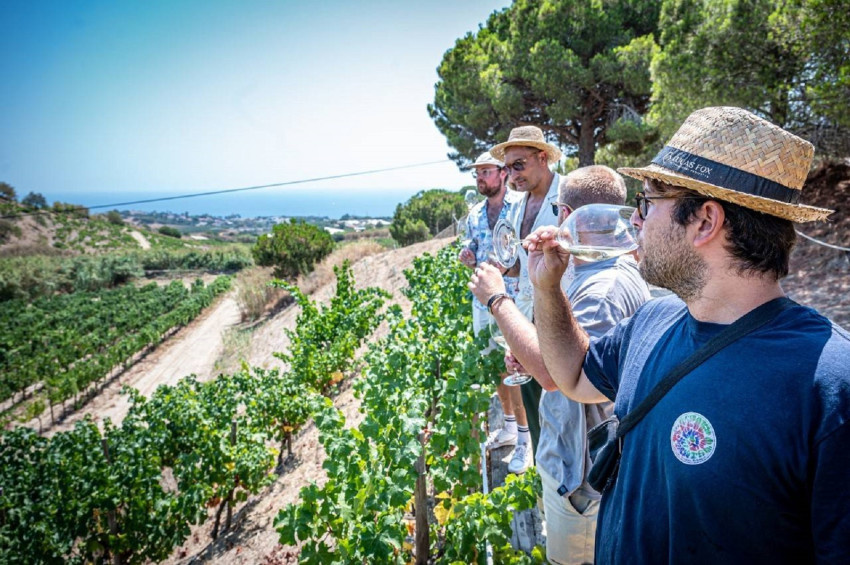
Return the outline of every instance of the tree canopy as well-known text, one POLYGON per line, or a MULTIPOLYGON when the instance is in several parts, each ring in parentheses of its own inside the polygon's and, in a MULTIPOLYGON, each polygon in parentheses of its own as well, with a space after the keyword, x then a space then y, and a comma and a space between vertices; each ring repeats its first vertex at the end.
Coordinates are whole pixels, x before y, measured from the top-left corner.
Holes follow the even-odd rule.
POLYGON ((619 138, 651 135, 651 130, 642 130, 639 118, 647 109, 651 92, 649 66, 655 47, 653 36, 656 30, 659 6, 655 0, 613 0, 605 2, 580 0, 517 0, 508 8, 493 13, 477 33, 470 33, 458 40, 453 48, 446 52, 439 67, 434 103, 428 107, 430 116, 456 152, 450 155, 461 167, 467 166, 480 153, 496 143, 506 140, 511 128, 531 124, 541 127, 552 141, 578 157, 580 166, 593 164, 596 148, 619 138), (611 127, 622 122, 638 124, 634 126, 611 127))
POLYGON ((396 208, 390 228, 391 235, 400 245, 407 245, 428 239, 453 224, 467 213, 467 207, 461 194, 440 189, 434 189, 419 192, 404 204, 399 204, 396 208))
POLYGON ((820 155, 844 157, 850 153, 850 111, 850 11, 845 0, 516 0, 511 6, 491 14, 477 32, 464 35, 444 55, 439 67, 434 100, 427 110, 455 152, 450 155, 462 169, 491 145, 507 140, 511 128, 535 124, 582 166, 599 161, 616 165, 644 162, 693 110, 706 106, 731 105, 745 108, 814 143, 820 155))
POLYGON ((38 193, 30 192, 21 200, 21 204, 27 207, 34 209, 45 209, 49 207, 45 198, 42 194, 38 193))
POLYGON ((669 0, 664 0, 660 16, 660 50, 652 63, 653 103, 651 118, 668 137, 691 111, 709 105, 730 105, 744 107, 776 124, 813 142, 820 153, 846 155, 850 148, 847 129, 850 125, 846 105, 850 97, 850 11, 845 0, 669 0))
POLYGON ((16 202, 17 196, 14 187, 9 184, 5 182, 0 182, 0 199, 4 199, 11 202, 16 202))

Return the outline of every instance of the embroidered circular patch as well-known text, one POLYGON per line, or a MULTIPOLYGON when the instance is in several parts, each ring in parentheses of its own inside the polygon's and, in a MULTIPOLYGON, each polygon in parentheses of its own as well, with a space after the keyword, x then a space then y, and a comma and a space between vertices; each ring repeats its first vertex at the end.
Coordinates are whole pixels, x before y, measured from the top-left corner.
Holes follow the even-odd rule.
POLYGON ((688 412, 679 416, 674 423, 671 432, 671 444, 672 450, 677 459, 683 463, 690 465, 700 464, 710 459, 716 449, 716 438, 714 430, 708 419, 698 413, 688 412))

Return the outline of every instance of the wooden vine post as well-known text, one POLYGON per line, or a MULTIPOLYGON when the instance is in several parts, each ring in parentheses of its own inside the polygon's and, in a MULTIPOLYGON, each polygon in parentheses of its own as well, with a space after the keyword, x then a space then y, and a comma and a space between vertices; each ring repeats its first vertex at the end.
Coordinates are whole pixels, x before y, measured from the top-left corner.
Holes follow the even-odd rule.
MULTIPOLYGON (((114 537, 118 535, 117 519, 115 510, 109 510, 107 513, 107 518, 110 535, 114 537)), ((111 558, 112 565, 123 565, 124 561, 121 556, 121 555, 111 549, 108 545, 106 549, 111 558)), ((101 440, 102 450, 106 460, 111 466, 111 459, 109 453, 107 437, 103 437, 101 440)))

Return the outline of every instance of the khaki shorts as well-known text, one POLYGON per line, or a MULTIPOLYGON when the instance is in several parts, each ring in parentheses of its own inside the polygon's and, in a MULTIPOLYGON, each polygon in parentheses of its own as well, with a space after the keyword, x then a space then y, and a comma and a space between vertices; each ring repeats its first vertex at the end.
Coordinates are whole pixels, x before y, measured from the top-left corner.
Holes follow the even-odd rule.
POLYGON ((543 500, 546 529, 546 554, 549 561, 555 564, 579 565, 594 562, 594 553, 597 518, 600 502, 576 494, 576 498, 581 498, 581 506, 586 506, 583 512, 578 512, 568 496, 560 496, 557 491, 560 485, 551 476, 538 466, 537 470, 541 478, 543 486, 543 500))

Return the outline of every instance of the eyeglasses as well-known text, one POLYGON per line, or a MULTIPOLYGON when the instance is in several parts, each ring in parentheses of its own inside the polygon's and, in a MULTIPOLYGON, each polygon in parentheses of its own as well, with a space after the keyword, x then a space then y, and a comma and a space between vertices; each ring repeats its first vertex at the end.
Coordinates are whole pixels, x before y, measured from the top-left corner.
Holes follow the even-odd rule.
POLYGON ((501 170, 498 166, 494 168, 478 169, 473 169, 471 174, 475 178, 485 178, 493 175, 498 173, 501 170))
POLYGON ((641 220, 645 220, 648 213, 649 205, 650 201, 664 199, 674 199, 681 198, 681 196, 647 196, 642 192, 638 192, 635 196, 638 215, 641 220))
POLYGON ((561 208, 566 208, 569 213, 571 213, 575 210, 571 206, 565 203, 559 202, 553 202, 551 204, 553 215, 558 216, 561 208))
POLYGON ((638 216, 641 220, 645 220, 649 210, 649 204, 651 200, 674 199, 705 199, 705 197, 700 195, 691 195, 683 194, 664 196, 646 196, 644 192, 638 192, 635 196, 637 207, 638 216))
MULTIPOLYGON (((508 171, 509 175, 515 172, 520 172, 525 170, 526 164, 528 160, 532 156, 528 156, 530 157, 518 159, 509 164, 506 163, 506 168, 508 171)), ((537 153, 543 153, 541 151, 537 153)))

